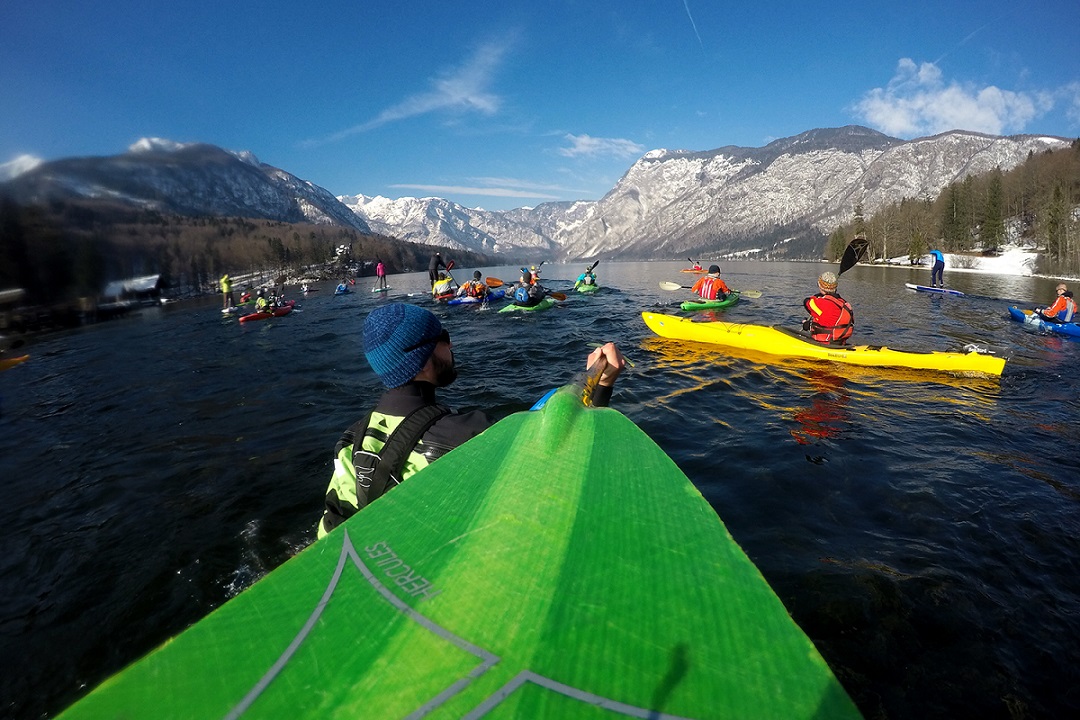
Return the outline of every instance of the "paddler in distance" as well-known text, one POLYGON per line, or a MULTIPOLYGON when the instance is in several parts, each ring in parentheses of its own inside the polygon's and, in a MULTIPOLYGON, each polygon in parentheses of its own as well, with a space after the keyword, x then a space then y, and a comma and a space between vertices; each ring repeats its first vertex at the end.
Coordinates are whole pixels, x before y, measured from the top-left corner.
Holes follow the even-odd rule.
POLYGON ((467 281, 458 288, 456 295, 458 297, 464 297, 464 296, 476 298, 482 300, 488 296, 489 292, 488 286, 482 280, 482 274, 478 271, 474 271, 472 279, 467 281))
MULTIPOLYGON (((436 389, 452 384, 458 375, 449 333, 431 311, 410 304, 394 303, 376 308, 365 318, 362 331, 365 358, 386 389, 369 415, 346 430, 335 447, 334 469, 325 498, 325 510, 317 530, 321 538, 338 525, 419 470, 492 425, 481 410, 460 414, 436 402, 436 389)), ((617 378, 626 364, 615 343, 607 343, 588 354, 587 369, 602 360, 605 366, 590 399, 593 406, 607 406, 617 378)))
POLYGON ((838 276, 829 270, 820 274, 817 282, 820 292, 804 300, 804 306, 810 315, 803 323, 802 329, 810 334, 816 342, 842 344, 854 333, 854 318, 852 306, 837 293, 838 276))
POLYGON ((705 300, 723 300, 732 291, 720 277, 722 271, 718 265, 714 264, 709 267, 708 273, 697 280, 690 290, 705 300))
POLYGON ((508 294, 512 297, 515 305, 531 307, 540 303, 548 292, 539 282, 539 269, 534 265, 528 270, 522 267, 522 273, 519 281, 508 290, 508 294))

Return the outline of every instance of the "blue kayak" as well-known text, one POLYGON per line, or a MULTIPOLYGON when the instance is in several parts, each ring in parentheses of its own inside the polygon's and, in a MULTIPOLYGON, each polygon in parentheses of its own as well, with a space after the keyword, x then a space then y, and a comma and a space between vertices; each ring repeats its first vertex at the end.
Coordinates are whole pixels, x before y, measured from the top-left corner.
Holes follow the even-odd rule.
POLYGON ((921 292, 935 293, 939 294, 965 297, 965 293, 955 290, 950 289, 919 285, 910 283, 905 283, 907 288, 921 292))
POLYGON ((456 297, 447 301, 447 306, 465 304, 480 304, 500 300, 505 296, 505 289, 499 289, 490 291, 486 299, 482 299, 470 296, 456 297))
POLYGON ((1080 324, 1073 322, 1066 323, 1048 321, 1040 317, 1030 310, 1023 310, 1013 306, 1009 308, 1010 316, 1014 319, 1042 330, 1075 337, 1080 337, 1080 324))

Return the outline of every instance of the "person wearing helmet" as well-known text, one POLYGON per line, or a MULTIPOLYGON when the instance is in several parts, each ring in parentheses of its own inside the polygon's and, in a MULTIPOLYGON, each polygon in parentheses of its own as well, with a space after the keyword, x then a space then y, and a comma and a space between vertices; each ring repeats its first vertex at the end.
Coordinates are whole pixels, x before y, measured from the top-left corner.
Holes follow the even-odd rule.
POLYGON ((507 292, 508 297, 512 297, 515 305, 526 307, 532 307, 541 302, 547 294, 547 290, 538 282, 538 269, 534 265, 531 269, 522 268, 522 273, 519 281, 510 287, 507 292))
POLYGON ((460 286, 456 294, 457 297, 467 296, 483 300, 488 296, 489 292, 488 286, 483 282, 479 271, 474 271, 473 278, 460 286))
POLYGON ((591 286, 596 284, 596 277, 593 271, 593 266, 591 265, 586 267, 584 272, 580 275, 575 283, 574 287, 575 291, 579 286, 591 286))
POLYGON ((703 276, 692 286, 691 291, 695 293, 702 298, 708 300, 724 300, 731 291, 724 281, 720 277, 721 271, 718 265, 714 264, 710 266, 707 274, 703 276))
POLYGON ((439 271, 437 278, 432 287, 432 294, 435 299, 445 299, 453 295, 454 291, 454 285, 453 278, 444 271, 439 271))
POLYGON ((804 305, 810 316, 804 320, 802 328, 817 342, 824 343, 844 344, 852 336, 854 328, 854 316, 852 306, 837 293, 838 276, 829 270, 821 274, 818 279, 819 293, 804 300, 804 305))
POLYGON ((259 288, 257 291, 257 297, 254 308, 256 313, 269 312, 270 304, 269 300, 267 298, 263 289, 259 288))

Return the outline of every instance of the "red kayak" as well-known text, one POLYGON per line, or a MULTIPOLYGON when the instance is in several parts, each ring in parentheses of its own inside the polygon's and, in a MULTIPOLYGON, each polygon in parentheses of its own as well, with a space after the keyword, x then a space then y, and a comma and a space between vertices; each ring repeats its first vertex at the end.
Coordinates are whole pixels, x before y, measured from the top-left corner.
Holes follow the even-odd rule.
POLYGON ((275 309, 273 313, 265 312, 258 312, 246 315, 239 318, 240 323, 251 321, 267 319, 271 317, 287 315, 292 311, 295 304, 295 300, 290 300, 275 309))

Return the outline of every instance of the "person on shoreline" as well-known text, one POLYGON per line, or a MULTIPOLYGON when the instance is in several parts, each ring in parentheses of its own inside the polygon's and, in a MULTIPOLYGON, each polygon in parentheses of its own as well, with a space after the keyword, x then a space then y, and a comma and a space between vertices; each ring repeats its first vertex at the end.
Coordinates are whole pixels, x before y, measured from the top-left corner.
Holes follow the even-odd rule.
POLYGON ((713 264, 709 268, 708 273, 700 278, 695 283, 691 288, 691 292, 706 300, 722 300, 726 298, 731 291, 724 281, 720 278, 721 270, 718 265, 713 264))
POLYGON ((813 340, 822 343, 843 344, 852 336, 854 328, 854 316, 852 306, 837 293, 838 276, 829 270, 821 274, 818 279, 819 293, 805 299, 803 304, 810 315, 803 323, 802 329, 810 334, 813 340))
POLYGON ((1073 298, 1073 293, 1068 290, 1066 283, 1059 283, 1054 291, 1058 294, 1055 301, 1051 306, 1041 309, 1037 308, 1033 311, 1039 314, 1040 318, 1048 322, 1064 323, 1073 321, 1076 316, 1077 304, 1073 298))
POLYGON ((943 252, 935 249, 929 251, 933 259, 931 283, 931 287, 939 287, 944 288, 943 273, 945 265, 943 252))
MULTIPOLYGON (((326 492, 324 513, 319 522, 317 534, 321 538, 382 495, 446 453, 487 429, 492 423, 486 414, 479 410, 461 414, 437 402, 436 389, 451 385, 458 375, 449 333, 432 312, 411 304, 395 303, 374 309, 364 320, 362 333, 365 358, 386 389, 368 416, 346 429, 334 449, 334 469, 326 492)), ((608 406, 616 379, 626 364, 617 346, 610 342, 592 351, 585 360, 588 368, 603 360, 606 364, 591 398, 594 406, 608 406)))

